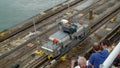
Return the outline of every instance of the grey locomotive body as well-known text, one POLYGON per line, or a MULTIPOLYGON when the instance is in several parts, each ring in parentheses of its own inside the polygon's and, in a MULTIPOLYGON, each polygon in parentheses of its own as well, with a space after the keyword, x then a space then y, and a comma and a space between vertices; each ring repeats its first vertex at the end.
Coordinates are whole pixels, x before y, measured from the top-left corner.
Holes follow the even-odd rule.
POLYGON ((42 46, 41 45, 42 50, 45 54, 50 55, 52 57, 58 56, 58 55, 62 53, 61 52, 65 51, 63 49, 67 48, 68 46, 71 47, 67 44, 71 43, 76 40, 81 40, 82 39, 87 35, 88 31, 88 24, 81 23, 83 24, 79 23, 68 23, 68 21, 67 20, 63 20, 62 22, 61 20, 60 26, 60 30, 59 30, 53 34, 49 37, 49 41, 42 46))

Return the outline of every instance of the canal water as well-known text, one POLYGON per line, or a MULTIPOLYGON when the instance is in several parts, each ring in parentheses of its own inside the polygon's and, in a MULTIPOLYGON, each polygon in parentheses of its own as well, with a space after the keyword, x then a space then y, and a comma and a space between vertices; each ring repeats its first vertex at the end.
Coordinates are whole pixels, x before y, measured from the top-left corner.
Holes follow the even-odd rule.
POLYGON ((56 5, 61 3, 67 0, 0 0, 0 31, 7 29, 24 21, 28 19, 33 16, 34 16, 39 13, 48 9, 55 6, 56 5))

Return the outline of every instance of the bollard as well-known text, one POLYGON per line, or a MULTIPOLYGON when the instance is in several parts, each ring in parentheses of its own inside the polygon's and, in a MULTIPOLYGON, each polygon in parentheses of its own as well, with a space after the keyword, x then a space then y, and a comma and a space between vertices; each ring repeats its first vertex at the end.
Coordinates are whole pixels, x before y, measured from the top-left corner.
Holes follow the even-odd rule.
POLYGON ((89 20, 93 20, 93 10, 91 8, 89 11, 89 20))

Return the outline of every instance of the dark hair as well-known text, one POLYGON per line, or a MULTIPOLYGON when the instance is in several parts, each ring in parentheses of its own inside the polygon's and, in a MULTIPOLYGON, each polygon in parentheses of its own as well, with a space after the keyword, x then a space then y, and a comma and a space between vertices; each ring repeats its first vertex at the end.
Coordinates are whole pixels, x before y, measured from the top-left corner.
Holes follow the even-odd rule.
POLYGON ((97 45, 93 45, 93 49, 96 51, 102 50, 100 45, 99 44, 97 45))
POLYGON ((100 42, 100 45, 104 44, 103 45, 103 46, 106 45, 109 47, 110 45, 111 47, 110 42, 109 40, 104 40, 100 42))
POLYGON ((74 67, 78 65, 78 56, 75 58, 74 67))

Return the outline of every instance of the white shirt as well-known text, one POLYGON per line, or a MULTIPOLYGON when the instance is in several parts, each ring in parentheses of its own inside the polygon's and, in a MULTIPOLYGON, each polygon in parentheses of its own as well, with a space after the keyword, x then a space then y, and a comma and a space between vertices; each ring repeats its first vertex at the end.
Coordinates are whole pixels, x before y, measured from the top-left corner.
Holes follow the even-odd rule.
POLYGON ((80 66, 76 66, 73 68, 80 68, 80 66))

